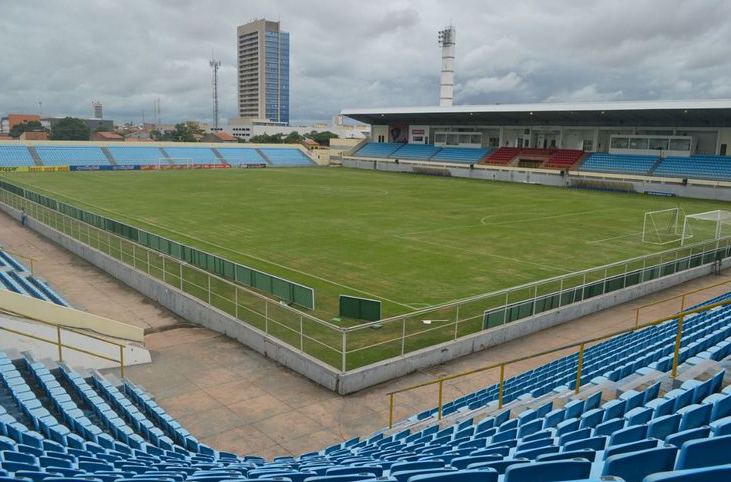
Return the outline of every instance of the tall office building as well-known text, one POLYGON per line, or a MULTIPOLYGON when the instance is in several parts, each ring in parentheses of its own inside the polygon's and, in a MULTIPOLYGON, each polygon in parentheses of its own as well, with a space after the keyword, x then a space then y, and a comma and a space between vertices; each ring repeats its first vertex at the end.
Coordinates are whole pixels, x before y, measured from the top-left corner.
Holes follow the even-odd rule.
POLYGON ((273 22, 262 19, 237 27, 238 51, 238 112, 240 118, 267 119, 271 122, 289 124, 289 33, 281 31, 280 22, 273 22))

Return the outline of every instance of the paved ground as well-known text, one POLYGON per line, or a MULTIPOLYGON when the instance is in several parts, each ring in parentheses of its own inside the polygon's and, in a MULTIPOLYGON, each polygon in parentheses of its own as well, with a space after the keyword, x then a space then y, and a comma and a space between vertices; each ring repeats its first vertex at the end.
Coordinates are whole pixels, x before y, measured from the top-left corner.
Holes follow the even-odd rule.
MULTIPOLYGON (((637 306, 724 280, 731 280, 731 272, 702 278, 667 291, 596 314, 436 367, 418 372, 346 397, 337 395, 226 337, 188 323, 75 256, 20 226, 0 211, 0 242, 6 249, 37 257, 36 271, 73 304, 96 314, 141 326, 147 330, 146 345, 152 352, 153 364, 128 368, 128 377, 151 392, 162 406, 202 441, 218 449, 269 457, 315 450, 357 435, 367 435, 385 426, 388 420, 388 391, 444 376, 564 345, 634 326, 637 306)), ((396 419, 436 405, 436 387, 432 386, 396 396, 396 419)), ((448 401, 498 379, 497 371, 492 371, 455 380, 445 385, 444 400, 448 401)), ((566 351, 506 367, 506 375, 510 376, 570 352, 566 351)), ((646 321, 677 311, 680 301, 676 300, 646 310, 641 318, 646 321)), ((686 306, 723 292, 727 285, 688 298, 686 306)))

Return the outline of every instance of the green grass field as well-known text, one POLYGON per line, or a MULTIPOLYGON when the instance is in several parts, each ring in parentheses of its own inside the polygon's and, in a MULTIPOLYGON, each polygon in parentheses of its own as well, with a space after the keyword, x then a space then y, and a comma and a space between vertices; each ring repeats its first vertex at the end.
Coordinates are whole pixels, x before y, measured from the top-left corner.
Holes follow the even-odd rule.
POLYGON ((576 190, 538 186, 332 168, 324 169, 265 169, 210 171, 23 173, 2 175, 8 180, 69 203, 316 289, 317 316, 327 320, 336 314, 339 293, 383 300, 384 317, 604 264, 672 247, 643 244, 640 239, 644 211, 682 206, 686 213, 729 208, 729 203, 576 190))

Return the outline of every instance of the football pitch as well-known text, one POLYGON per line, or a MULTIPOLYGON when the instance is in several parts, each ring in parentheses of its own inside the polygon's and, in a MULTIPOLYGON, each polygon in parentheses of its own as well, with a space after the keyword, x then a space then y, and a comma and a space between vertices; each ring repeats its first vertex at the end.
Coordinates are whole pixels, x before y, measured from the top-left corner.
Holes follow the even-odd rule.
POLYGON ((314 288, 317 308, 312 314, 326 320, 337 315, 340 293, 381 300, 385 317, 671 248, 641 243, 643 216, 646 211, 682 206, 687 214, 716 209, 729 209, 729 203, 642 195, 611 193, 520 184, 422 176, 338 168, 197 170, 126 172, 20 173, 3 175, 9 181, 57 199, 266 272, 314 288))

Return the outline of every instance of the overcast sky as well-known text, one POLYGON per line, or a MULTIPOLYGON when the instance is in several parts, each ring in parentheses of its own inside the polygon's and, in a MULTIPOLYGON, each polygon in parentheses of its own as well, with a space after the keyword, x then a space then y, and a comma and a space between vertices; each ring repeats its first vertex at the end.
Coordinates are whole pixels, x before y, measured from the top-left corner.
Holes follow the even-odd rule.
POLYGON ((291 116, 293 120, 328 120, 343 107, 364 107, 432 105, 438 103, 440 56, 436 32, 451 22, 457 27, 456 66, 456 104, 554 101, 720 98, 731 98, 731 1, 725 0, 562 0, 454 0, 450 1, 348 0, 215 0, 114 0, 72 1, 0 0, 0 113, 38 113, 40 100, 45 115, 91 116, 91 100, 102 101, 106 119, 141 122, 142 112, 151 120, 154 99, 161 98, 163 122, 211 118, 211 73, 208 63, 212 48, 222 63, 219 92, 222 118, 236 116, 236 26, 255 18, 279 19, 291 36, 291 116))

